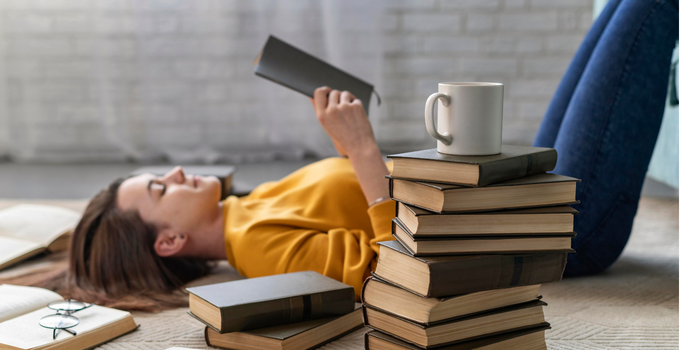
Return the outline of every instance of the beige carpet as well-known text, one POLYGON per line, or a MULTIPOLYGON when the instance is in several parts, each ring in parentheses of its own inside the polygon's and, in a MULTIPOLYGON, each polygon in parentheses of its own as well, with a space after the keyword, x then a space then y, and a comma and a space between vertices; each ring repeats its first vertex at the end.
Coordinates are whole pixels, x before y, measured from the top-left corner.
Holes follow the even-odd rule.
MULTIPOLYGON (((567 279, 559 283, 544 285, 542 289, 543 300, 550 304, 545 309, 546 319, 553 325, 546 335, 549 349, 559 350, 580 349, 678 349, 678 201, 670 200, 642 199, 631 238, 624 253, 616 264, 606 272, 597 276, 583 278, 567 279)), ((185 314, 186 308, 156 314, 134 313, 135 320, 140 324, 139 330, 99 347, 99 349, 164 349, 175 346, 203 349, 212 349, 204 344, 202 324, 185 314)), ((363 349, 363 328, 322 348, 324 349, 363 349)), ((200 283, 208 283, 241 278, 231 267, 226 264, 219 267, 219 272, 200 283)), ((0 201, 0 208, 13 203, 0 201)), ((21 271, 21 265, 13 271, 7 271, 3 274, 21 271)), ((41 264, 39 260, 30 264, 41 264)))

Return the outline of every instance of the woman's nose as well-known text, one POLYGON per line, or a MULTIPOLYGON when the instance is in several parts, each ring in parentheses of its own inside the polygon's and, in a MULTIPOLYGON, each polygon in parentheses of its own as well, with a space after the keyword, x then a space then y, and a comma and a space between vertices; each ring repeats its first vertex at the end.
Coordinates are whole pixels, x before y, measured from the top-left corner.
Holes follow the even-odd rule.
POLYGON ((169 181, 177 183, 182 183, 186 181, 185 174, 181 166, 177 166, 165 175, 163 180, 165 181, 169 181))

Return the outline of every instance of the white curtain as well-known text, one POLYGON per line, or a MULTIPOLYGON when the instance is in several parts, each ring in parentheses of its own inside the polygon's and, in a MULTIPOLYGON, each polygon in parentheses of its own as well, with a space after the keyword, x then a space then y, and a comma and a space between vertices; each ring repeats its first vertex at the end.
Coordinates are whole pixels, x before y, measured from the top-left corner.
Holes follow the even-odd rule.
MULTIPOLYGON (((321 128, 306 97, 253 75, 253 62, 270 33, 377 86, 382 84, 382 3, 374 1, 210 1, 149 0, 145 1, 48 2, 0 2, 0 103, 0 156, 19 161, 151 161, 165 159, 175 163, 200 163, 258 161, 279 158, 300 158, 307 154, 326 156, 336 153, 330 141, 321 128)), ((369 112, 375 125, 387 111, 374 105, 369 112)))

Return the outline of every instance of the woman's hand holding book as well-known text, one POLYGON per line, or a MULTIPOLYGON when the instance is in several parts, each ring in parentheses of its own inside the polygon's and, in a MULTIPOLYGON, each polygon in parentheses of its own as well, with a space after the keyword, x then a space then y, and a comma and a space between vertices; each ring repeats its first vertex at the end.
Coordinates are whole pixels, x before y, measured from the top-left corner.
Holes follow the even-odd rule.
POLYGON ((388 198, 388 188, 385 176, 389 174, 388 170, 384 162, 374 136, 372 128, 361 101, 347 91, 342 92, 326 87, 320 87, 314 91, 314 97, 311 101, 316 113, 317 118, 326 132, 331 138, 340 155, 349 157, 363 192, 369 205, 378 203, 380 199, 388 198))

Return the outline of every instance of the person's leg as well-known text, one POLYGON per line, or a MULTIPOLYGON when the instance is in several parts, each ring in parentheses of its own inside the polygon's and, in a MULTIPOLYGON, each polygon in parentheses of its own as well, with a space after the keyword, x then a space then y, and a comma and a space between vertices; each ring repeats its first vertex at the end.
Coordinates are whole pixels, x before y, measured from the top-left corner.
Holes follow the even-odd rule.
MULTIPOLYGON (((575 206, 580 212, 575 219, 575 228, 578 234, 573 243, 576 254, 570 254, 565 275, 581 275, 594 273, 604 270, 618 258, 628 240, 642 186, 662 119, 666 95, 671 56, 678 33, 678 17, 677 2, 662 0, 625 0, 620 2, 600 36, 572 93, 562 117, 554 117, 561 120, 554 144, 558 152, 558 164, 553 172, 579 178, 583 181, 578 183, 577 198, 582 202, 575 206)), ((553 130, 540 131, 554 134, 553 130)))
POLYGON ((561 123, 565 114, 570 101, 591 56, 601 36, 620 2, 620 0, 610 0, 593 24, 574 56, 551 100, 533 143, 534 147, 553 147, 557 137, 561 123))

